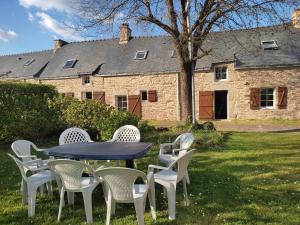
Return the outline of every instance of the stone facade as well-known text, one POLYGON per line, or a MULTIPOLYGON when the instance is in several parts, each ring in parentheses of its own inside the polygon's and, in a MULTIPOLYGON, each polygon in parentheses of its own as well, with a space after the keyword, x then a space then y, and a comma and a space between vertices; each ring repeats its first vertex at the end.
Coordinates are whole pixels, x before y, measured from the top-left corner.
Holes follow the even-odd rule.
POLYGON ((155 90, 157 91, 157 102, 142 101, 142 118, 145 120, 164 120, 177 121, 177 78, 176 74, 161 74, 159 75, 143 75, 121 76, 108 76, 104 77, 96 76, 90 76, 91 81, 90 84, 83 84, 82 78, 75 78, 51 80, 41 80, 41 84, 50 84, 56 86, 58 91, 61 93, 73 92, 75 97, 81 99, 82 97, 82 92, 105 91, 105 103, 116 107, 116 96, 123 95, 139 95, 140 91, 155 90))
POLYGON ((197 72, 195 75, 195 90, 196 112, 197 120, 199 117, 199 91, 207 91, 228 90, 228 119, 270 119, 274 118, 283 119, 300 119, 300 68, 282 68, 262 69, 258 69, 236 70, 233 64, 221 64, 216 66, 227 66, 228 70, 228 79, 224 80, 216 81, 214 69, 210 71, 202 72, 197 72), (275 90, 274 97, 275 95, 274 108, 261 108, 257 110, 250 110, 250 88, 274 88, 275 90), (287 109, 278 109, 277 102, 277 89, 282 86, 283 86, 288 88, 287 109))

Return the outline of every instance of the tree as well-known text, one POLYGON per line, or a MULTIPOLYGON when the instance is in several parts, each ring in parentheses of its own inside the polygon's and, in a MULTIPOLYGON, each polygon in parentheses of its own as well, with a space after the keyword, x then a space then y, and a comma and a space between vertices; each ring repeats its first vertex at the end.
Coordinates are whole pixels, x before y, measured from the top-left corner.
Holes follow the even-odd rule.
POLYGON ((123 20, 128 21, 135 20, 139 26, 141 22, 144 24, 153 25, 159 28, 171 36, 176 50, 178 62, 180 70, 179 82, 180 110, 182 120, 190 119, 192 114, 192 88, 193 72, 198 59, 210 53, 210 49, 205 49, 203 45, 204 41, 211 32, 234 29, 285 23, 290 20, 291 9, 299 6, 299 0, 182 0, 178 1, 168 0, 77 0, 79 4, 75 4, 80 16, 80 28, 104 27, 113 26, 117 18, 121 16, 123 20))

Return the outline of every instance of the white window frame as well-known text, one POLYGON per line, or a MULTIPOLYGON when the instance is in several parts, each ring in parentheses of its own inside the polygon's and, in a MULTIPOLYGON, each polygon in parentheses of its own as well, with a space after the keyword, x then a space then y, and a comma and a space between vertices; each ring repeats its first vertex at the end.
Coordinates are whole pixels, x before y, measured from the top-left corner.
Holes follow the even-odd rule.
POLYGON ((91 77, 89 76, 82 76, 82 84, 85 85, 90 85, 91 83, 91 77), (87 78, 89 82, 86 82, 86 80, 87 78))
MULTIPOLYGON (((260 109, 275 109, 276 97, 276 88, 270 87, 263 87, 265 88, 260 88, 260 100, 259 98, 260 109), (273 94, 272 92, 273 96, 273 106, 262 106, 261 104, 262 100, 261 96, 263 95, 261 94, 263 89, 264 90, 266 89, 273 89, 273 94)), ((264 100, 267 101, 272 101, 270 100, 264 100)))
POLYGON ((146 59, 148 54, 148 50, 138 50, 135 55, 134 59, 137 60, 145 60, 146 59), (142 58, 137 58, 137 55, 140 53, 144 53, 144 57, 142 58))
POLYGON ((141 101, 146 102, 144 101, 148 101, 148 91, 146 90, 141 90, 140 93, 140 97, 141 101), (146 100, 143 100, 142 95, 143 92, 146 92, 147 98, 146 100))
POLYGON ((93 99, 93 92, 91 91, 85 91, 87 92, 82 92, 82 100, 91 99, 93 99), (92 98, 87 98, 86 95, 87 93, 91 93, 92 94, 92 98))
POLYGON ((216 67, 215 68, 214 73, 214 77, 215 81, 228 81, 228 75, 229 77, 228 68, 227 66, 218 66, 216 67), (217 79, 217 69, 219 69, 220 68, 226 68, 226 79, 217 79))
POLYGON ((128 111, 128 96, 126 95, 117 95, 115 98, 116 105, 116 109, 119 111, 128 111), (119 98, 120 97, 125 97, 126 99, 126 101, 122 100, 122 107, 121 105, 122 110, 120 110, 119 105, 119 100, 118 102, 119 98), (126 103, 126 110, 125 107, 123 105, 125 101, 126 103))

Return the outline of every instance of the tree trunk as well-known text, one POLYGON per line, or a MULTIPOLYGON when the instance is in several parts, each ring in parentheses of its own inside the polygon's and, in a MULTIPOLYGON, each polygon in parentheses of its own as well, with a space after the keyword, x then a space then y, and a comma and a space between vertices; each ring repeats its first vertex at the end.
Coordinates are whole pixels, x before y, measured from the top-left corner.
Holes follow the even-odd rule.
POLYGON ((192 66, 190 62, 184 62, 180 64, 179 87, 180 113, 180 117, 182 121, 192 122, 192 70, 192 66))

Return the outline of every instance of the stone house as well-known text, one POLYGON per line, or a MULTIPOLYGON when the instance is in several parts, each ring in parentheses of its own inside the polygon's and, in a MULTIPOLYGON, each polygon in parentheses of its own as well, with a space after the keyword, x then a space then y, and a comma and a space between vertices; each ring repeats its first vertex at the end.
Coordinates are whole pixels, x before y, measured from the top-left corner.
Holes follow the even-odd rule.
MULTIPOLYGON (((168 120, 173 121, 180 120, 178 88, 179 69, 171 37, 167 36, 145 37, 132 37, 128 24, 123 24, 120 29, 120 37, 115 39, 76 42, 68 43, 62 40, 56 40, 53 50, 12 55, 0 56, 0 80, 11 80, 54 85, 60 93, 82 99, 94 99, 115 107, 119 110, 127 110, 146 120, 168 120)), ((198 120, 221 119, 267 119, 271 118, 294 119, 300 119, 300 23, 298 17, 300 10, 295 10, 291 24, 286 24, 275 26, 252 29, 211 33, 203 46, 212 53, 198 60, 194 75, 196 116, 198 120)))

